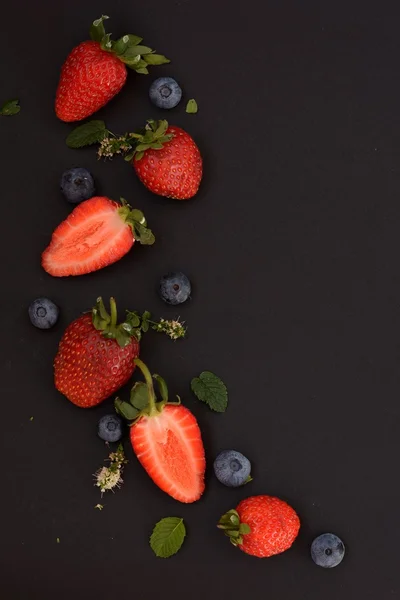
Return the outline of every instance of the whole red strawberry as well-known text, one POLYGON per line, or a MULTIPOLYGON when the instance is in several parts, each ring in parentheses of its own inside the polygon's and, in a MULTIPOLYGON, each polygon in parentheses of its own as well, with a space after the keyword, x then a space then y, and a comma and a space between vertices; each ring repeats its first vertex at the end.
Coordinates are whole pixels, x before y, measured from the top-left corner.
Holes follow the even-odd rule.
POLYGON ((124 36, 115 42, 111 41, 110 34, 105 34, 104 21, 109 17, 104 16, 94 21, 90 32, 92 40, 83 42, 73 49, 67 58, 62 68, 56 95, 55 109, 57 117, 66 122, 79 121, 93 114, 110 101, 122 89, 127 77, 127 66, 142 74, 148 74, 148 65, 157 65, 170 62, 164 56, 153 53, 152 49, 146 46, 139 46, 142 38, 129 34, 124 36))
POLYGON ((150 320, 151 315, 147 311, 140 315, 136 312, 128 312, 124 322, 118 325, 115 299, 110 299, 111 315, 106 311, 103 301, 99 298, 91 314, 85 314, 72 322, 66 329, 60 342, 58 351, 54 361, 54 378, 56 388, 77 406, 84 408, 95 406, 113 394, 130 379, 135 368, 134 360, 139 354, 139 343, 142 333, 150 328, 166 334, 173 339, 185 336, 185 329, 180 322, 161 319, 158 323, 150 320))
POLYGON ((247 554, 262 558, 282 553, 291 547, 298 534, 300 527, 300 520, 294 509, 285 502, 275 497, 264 495, 260 495, 247 498, 240 502, 236 509, 228 511, 219 521, 218 526, 229 537, 232 544, 238 547, 247 554))
POLYGON ((72 402, 78 406, 84 408, 95 406, 110 396, 129 380, 135 368, 134 360, 139 354, 139 341, 133 336, 137 331, 124 325, 117 325, 116 307, 114 299, 110 300, 111 310, 111 317, 107 312, 100 297, 91 314, 85 314, 74 321, 67 327, 60 342, 59 347, 54 363, 54 375, 56 388, 72 402))
POLYGON ((138 176, 147 189, 158 195, 180 200, 190 199, 197 193, 202 177, 202 159, 198 148, 191 136, 182 129, 175 126, 168 126, 167 121, 149 121, 145 133, 138 139, 139 143, 136 147, 133 161, 133 165, 138 176))

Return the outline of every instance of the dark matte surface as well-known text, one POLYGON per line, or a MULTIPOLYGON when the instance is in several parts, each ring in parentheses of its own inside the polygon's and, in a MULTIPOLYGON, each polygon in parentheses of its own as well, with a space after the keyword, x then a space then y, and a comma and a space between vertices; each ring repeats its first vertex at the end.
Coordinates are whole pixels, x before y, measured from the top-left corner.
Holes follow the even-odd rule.
POLYGON ((21 115, 0 120, 2 190, 1 231, 2 280, 2 478, 1 595, 5 600, 102 599, 112 597, 194 599, 354 600, 387 600, 400 597, 398 540, 400 489, 398 474, 400 411, 400 276, 400 132, 399 9, 373 2, 227 2, 185 0, 138 3, 70 0, 56 3, 9 2, 2 8, 1 101, 14 96, 21 98, 21 115), (203 430, 209 465, 219 449, 235 447, 254 462, 254 482, 243 490, 224 489, 209 473, 205 497, 195 505, 181 506, 156 488, 132 456, 122 491, 106 496, 102 513, 93 508, 100 499, 91 477, 108 453, 96 435, 96 423, 111 403, 85 413, 67 402, 52 387, 52 359, 64 327, 99 296, 116 295, 121 308, 147 308, 164 316, 177 314, 159 301, 155 289, 159 276, 170 269, 182 269, 194 280, 193 300, 178 311, 191 327, 188 340, 175 344, 154 335, 144 340, 142 357, 168 380, 170 386, 196 414, 203 430), (162 200, 146 192, 124 161, 98 162, 93 150, 69 151, 63 140, 71 128, 54 118, 53 101, 60 66, 70 49, 85 37, 91 21, 103 12, 110 14, 109 30, 117 34, 133 31, 174 60, 145 79, 131 73, 125 90, 100 114, 115 131, 139 127, 146 117, 166 115, 152 108, 146 95, 151 80, 162 74, 173 75, 183 86, 186 98, 196 97, 200 110, 197 116, 185 115, 184 104, 167 114, 172 123, 188 128, 204 152, 205 176, 198 198, 187 203, 162 200), (121 262, 94 275, 62 280, 52 279, 41 270, 39 258, 54 227, 71 210, 57 189, 62 170, 73 165, 88 167, 95 175, 100 192, 115 197, 122 195, 144 210, 158 238, 154 248, 136 248, 121 262), (219 516, 246 495, 272 493, 291 501, 303 520, 301 534, 292 551, 265 561, 248 557, 233 548, 214 526, 219 516), (169 561, 154 558, 147 542, 153 524, 163 516, 184 516, 189 534, 181 553, 169 561), (214 370, 228 383, 231 404, 226 415, 215 415, 190 396, 188 381, 203 369, 214 370), (341 566, 329 572, 315 567, 308 555, 313 536, 331 530, 342 537, 349 551, 341 566), (54 331, 40 332, 30 326, 26 309, 32 298, 47 294, 62 307, 62 319, 54 331))

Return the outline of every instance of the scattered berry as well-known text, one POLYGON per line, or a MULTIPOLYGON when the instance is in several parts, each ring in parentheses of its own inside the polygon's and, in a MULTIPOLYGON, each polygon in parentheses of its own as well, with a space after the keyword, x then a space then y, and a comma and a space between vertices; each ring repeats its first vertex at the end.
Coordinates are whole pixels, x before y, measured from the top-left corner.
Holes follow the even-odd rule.
POLYGON ((74 276, 85 274, 105 267, 119 260, 131 249, 135 242, 147 245, 153 244, 155 240, 151 230, 147 229, 143 213, 136 209, 132 210, 122 198, 120 204, 105 197, 95 196, 79 204, 61 224, 54 231, 49 245, 42 254, 42 265, 46 272, 55 277, 74 276))
POLYGON ((251 463, 244 455, 239 452, 232 450, 228 450, 220 453, 214 461, 214 471, 217 478, 224 485, 231 487, 236 487, 241 486, 250 480, 251 463))
MULTIPOLYGON (((136 365, 140 368, 145 378, 146 384, 141 384, 147 392, 147 404, 141 409, 137 408, 133 414, 127 415, 127 419, 136 418, 130 429, 130 437, 133 450, 143 467, 156 485, 162 490, 178 501, 185 503, 191 503, 197 501, 204 491, 205 455, 200 429, 196 419, 189 409, 179 404, 180 400, 169 403, 167 386, 164 380, 158 375, 152 377, 147 367, 139 359, 135 359, 136 365), (154 378, 158 384, 161 400, 157 401, 153 384, 154 378)), ((115 408, 124 414, 125 405, 116 401, 115 408)), ((132 399, 135 390, 135 386, 130 394, 132 399)), ((134 406, 143 407, 141 402, 134 406)))
POLYGON ((148 65, 160 65, 170 62, 162 55, 153 53, 150 47, 138 45, 143 39, 129 33, 115 42, 110 40, 110 34, 105 34, 104 21, 109 17, 103 16, 94 21, 90 31, 91 40, 82 42, 72 50, 62 67, 56 95, 55 108, 57 117, 63 121, 68 122, 78 121, 87 118, 106 104, 121 90, 125 83, 127 76, 127 67, 138 71, 142 74, 148 74, 148 65))
POLYGON ((176 80, 170 77, 160 77, 154 81, 150 87, 149 94, 151 100, 158 108, 169 109, 174 108, 180 102, 182 95, 182 91, 176 80))
POLYGON ((311 548, 311 556, 315 564, 324 568, 332 568, 338 566, 344 558, 345 550, 344 544, 340 538, 333 534, 329 533, 324 533, 316 538, 312 543, 311 548))
POLYGON ((30 319, 34 326, 40 329, 49 329, 55 325, 59 317, 59 309, 57 305, 47 298, 38 298, 31 303, 28 310, 30 319))
POLYGON ((123 432, 123 423, 121 418, 114 414, 104 415, 99 421, 98 424, 98 434, 101 439, 107 442, 116 442, 120 440, 122 436, 123 432))
POLYGON ((79 167, 66 170, 62 175, 60 184, 61 190, 68 202, 76 204, 93 197, 95 193, 95 187, 93 178, 91 174, 87 169, 79 167))
POLYGON ((181 272, 172 272, 162 277, 160 281, 160 294, 162 299, 167 303, 173 305, 177 305, 183 303, 190 297, 191 291, 191 283, 187 276, 181 272))
POLYGON ((250 497, 241 501, 235 510, 231 510, 221 517, 218 526, 229 537, 232 544, 238 547, 247 554, 262 558, 269 557, 284 552, 290 548, 298 535, 300 524, 300 520, 294 509, 285 502, 275 497, 262 495, 250 497))

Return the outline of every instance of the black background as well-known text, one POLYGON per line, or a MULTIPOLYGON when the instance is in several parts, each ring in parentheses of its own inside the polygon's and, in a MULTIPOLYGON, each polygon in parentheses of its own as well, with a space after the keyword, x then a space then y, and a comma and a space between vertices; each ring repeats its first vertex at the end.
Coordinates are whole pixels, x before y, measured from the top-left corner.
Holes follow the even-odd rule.
POLYGON ((2 475, 1 596, 8 600, 124 597, 157 598, 262 598, 310 600, 399 599, 398 543, 400 488, 398 474, 399 431, 400 285, 400 66, 399 10, 389 3, 260 1, 160 0, 138 3, 69 0, 57 3, 10 2, 1 10, 1 100, 20 97, 22 109, 18 117, 0 117, 1 169, 1 258, 2 475), (51 364, 64 327, 101 296, 116 295, 120 309, 148 309, 164 317, 178 314, 164 305, 154 291, 159 277, 170 269, 183 269, 193 279, 193 299, 177 312, 189 325, 188 339, 175 343, 150 333, 142 344, 142 358, 164 377, 196 415, 202 428, 208 460, 207 489, 200 503, 182 506, 156 488, 130 452, 123 489, 103 497, 104 511, 94 510, 101 497, 91 478, 108 454, 96 434, 97 419, 111 409, 111 400, 91 411, 78 410, 54 390, 51 364), (98 116, 117 132, 139 128, 147 117, 165 118, 189 130, 204 155, 204 178, 198 197, 188 202, 169 201, 149 194, 124 161, 98 162, 94 149, 69 150, 63 140, 72 127, 57 120, 52 106, 61 64, 74 45, 85 39, 90 25, 102 12, 110 15, 108 30, 119 36, 130 31, 173 60, 170 66, 154 68, 149 78, 130 73, 125 89, 98 116), (63 169, 83 165, 94 173, 100 194, 126 197, 134 206, 143 209, 158 239, 154 248, 136 247, 120 262, 93 275, 58 280, 43 273, 39 258, 54 228, 70 211, 57 186, 63 169), (275 494, 289 501, 299 513, 303 528, 292 550, 281 556, 261 561, 235 550, 214 526, 220 515, 246 496, 259 493, 275 494), (212 461, 219 450, 234 447, 253 460, 254 481, 244 489, 224 489, 212 475, 212 461), (180 554, 168 560, 155 559, 147 542, 153 526, 161 517, 183 516, 189 533, 180 554), (198 100, 199 114, 186 115, 183 103, 168 114, 154 109, 147 98, 149 83, 160 74, 172 75, 181 83, 186 97, 198 100), (213 370, 227 382, 231 399, 227 414, 217 415, 191 397, 189 381, 203 369, 213 370), (313 536, 331 530, 344 539, 348 551, 341 566, 328 572, 315 566, 308 555, 313 536), (45 294, 62 306, 62 319, 51 332, 36 331, 28 322, 27 307, 32 299, 45 294))

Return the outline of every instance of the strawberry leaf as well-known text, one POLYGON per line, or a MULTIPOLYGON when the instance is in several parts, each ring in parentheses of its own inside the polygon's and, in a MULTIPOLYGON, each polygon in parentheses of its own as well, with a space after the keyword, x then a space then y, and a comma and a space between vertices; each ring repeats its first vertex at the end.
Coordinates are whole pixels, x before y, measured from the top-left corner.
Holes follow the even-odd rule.
POLYGON ((211 372, 205 371, 191 381, 191 389, 198 399, 204 402, 213 410, 220 413, 225 412, 228 402, 227 388, 220 378, 211 372))
POLYGON ((8 101, 3 104, 0 109, 0 115, 7 116, 11 116, 15 115, 19 113, 21 108, 19 105, 19 101, 18 99, 14 99, 9 101, 8 101))
POLYGON ((168 401, 168 390, 167 385, 165 381, 161 376, 157 374, 153 374, 153 377, 157 382, 160 394, 163 401, 166 402, 168 401))
POLYGON ((170 63, 170 60, 168 59, 163 55, 152 53, 151 54, 147 54, 143 56, 143 57, 147 64, 152 65, 161 65, 170 63))
POLYGON ((134 407, 140 411, 146 408, 149 403, 149 399, 148 390, 146 383, 142 382, 136 382, 132 388, 130 395, 130 402, 134 407))
POLYGON ((127 34, 128 39, 129 37, 128 43, 128 47, 133 46, 139 44, 143 41, 143 38, 140 37, 132 34, 127 34))
POLYGON ((197 103, 194 99, 190 99, 187 104, 186 109, 186 113, 191 114, 196 114, 198 111, 198 107, 197 103))
POLYGON ((101 42, 103 38, 105 35, 104 20, 107 20, 109 17, 105 15, 102 15, 101 18, 95 20, 92 25, 90 29, 90 35, 92 40, 94 41, 101 42))
POLYGON ((98 120, 93 120, 77 127, 67 136, 66 143, 69 148, 80 148, 100 142, 107 136, 107 130, 104 121, 98 120))
POLYGON ((150 546, 157 557, 167 558, 177 553, 182 546, 186 533, 185 525, 182 518, 174 517, 167 517, 158 522, 155 527, 150 538, 150 546))
POLYGON ((133 406, 129 403, 121 400, 117 397, 114 401, 114 407, 117 413, 121 416, 128 420, 133 420, 139 415, 139 411, 133 406))

